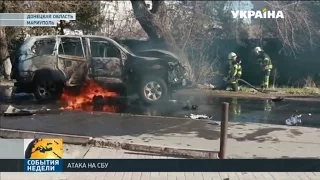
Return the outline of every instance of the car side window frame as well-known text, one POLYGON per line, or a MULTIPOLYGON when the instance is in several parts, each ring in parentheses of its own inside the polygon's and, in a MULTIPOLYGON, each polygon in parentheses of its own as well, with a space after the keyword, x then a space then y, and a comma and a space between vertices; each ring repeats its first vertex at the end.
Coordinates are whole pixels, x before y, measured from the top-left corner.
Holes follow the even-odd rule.
MULTIPOLYGON (((63 36, 59 36, 61 37, 57 37, 57 51, 56 49, 57 55, 63 55, 61 56, 65 55, 65 52, 62 53, 64 54, 60 54, 59 50, 60 48, 60 44, 62 47, 63 51, 65 50, 63 46, 63 40, 62 40, 63 38, 72 39, 78 39, 80 43, 79 45, 81 46, 82 54, 82 56, 76 55, 76 53, 77 47, 75 47, 74 53, 75 51, 74 55, 68 55, 66 56, 71 56, 86 57, 86 53, 87 54, 85 50, 83 39, 82 37, 73 37, 63 36)), ((77 43, 76 46, 78 45, 77 43)))
MULTIPOLYGON (((33 43, 33 44, 30 49, 30 50, 32 53, 33 54, 36 56, 52 55, 55 55, 55 50, 57 42, 56 38, 52 37, 53 38, 46 38, 36 39, 33 43), (40 54, 42 53, 37 53, 35 48, 36 48, 37 45, 35 45, 39 42, 45 42, 47 40, 51 40, 53 43, 52 51, 50 55, 50 53, 46 53, 40 54)), ((42 46, 45 47, 47 46, 42 46)))
POLYGON ((106 40, 108 39, 100 38, 89 38, 90 41, 91 55, 93 58, 113 58, 117 56, 109 57, 108 56, 108 46, 112 46, 110 47, 115 48, 118 52, 118 56, 120 57, 116 57, 122 59, 122 55, 123 53, 121 49, 122 48, 120 48, 110 41, 106 40), (98 43, 99 43, 99 44, 98 48, 100 52, 100 47, 99 47, 102 43, 105 46, 103 54, 103 57, 98 56, 100 57, 94 56, 92 54, 92 49, 93 45, 92 47, 93 42, 98 43))
MULTIPOLYGON (((94 46, 92 46, 95 42, 97 46, 96 45, 96 49, 98 52, 96 53, 91 53, 94 54, 94 55, 91 56, 94 58, 104 58, 108 57, 106 56, 107 54, 105 46, 106 48, 109 44, 108 42, 104 41, 97 42, 97 41, 92 42, 91 40, 91 48, 94 46), (101 46, 103 46, 103 50, 102 51, 104 52, 101 52, 101 48, 102 50, 101 46), (95 55, 96 54, 98 54, 98 56, 95 55), (102 56, 100 55, 103 54, 102 56)), ((91 51, 92 52, 92 48, 91 51)))

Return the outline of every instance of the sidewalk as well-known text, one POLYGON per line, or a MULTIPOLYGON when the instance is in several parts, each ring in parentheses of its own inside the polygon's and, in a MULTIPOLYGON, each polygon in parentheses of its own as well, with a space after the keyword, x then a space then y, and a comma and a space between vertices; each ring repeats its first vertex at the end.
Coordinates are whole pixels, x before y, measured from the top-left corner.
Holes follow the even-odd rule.
MULTIPOLYGON (((125 173, 116 173, 110 172, 106 173, 100 172, 102 173, 1 173, 0 179, 3 180, 320 180, 320 173, 303 173, 299 172, 293 173, 225 173, 196 172, 196 173, 189 172, 173 173, 156 173, 158 172, 132 173, 129 172, 125 173)), ((172 158, 170 157, 164 157, 147 154, 131 152, 127 151, 92 147, 91 148, 87 147, 78 146, 66 145, 65 149, 70 150, 63 156, 66 158, 134 158, 144 159, 155 158, 157 159, 162 158, 172 158)))
MULTIPOLYGON (((171 147, 189 149, 203 149, 213 151, 219 151, 220 126, 212 124, 210 121, 185 119, 157 117, 136 116, 121 114, 112 114, 97 112, 88 113, 82 112, 59 112, 61 113, 20 117, 2 117, 1 122, 1 128, 31 131, 88 136, 97 139, 108 140, 121 143, 131 143, 151 146, 171 147)), ((316 128, 300 127, 299 126, 293 127, 277 125, 246 123, 230 123, 228 128, 227 155, 230 158, 320 158, 320 138, 320 129, 316 128)))

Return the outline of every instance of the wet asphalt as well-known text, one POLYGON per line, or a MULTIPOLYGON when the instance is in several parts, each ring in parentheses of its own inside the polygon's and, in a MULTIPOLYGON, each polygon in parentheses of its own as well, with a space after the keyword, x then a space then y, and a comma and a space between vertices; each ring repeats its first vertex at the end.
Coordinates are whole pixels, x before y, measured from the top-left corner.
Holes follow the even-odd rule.
MULTIPOLYGON (((235 98, 226 98, 207 96, 200 93, 195 95, 185 95, 187 94, 173 96, 174 101, 165 101, 156 105, 148 106, 141 103, 135 97, 131 97, 127 100, 119 99, 109 104, 117 107, 117 113, 122 113, 152 116, 181 117, 183 118, 191 114, 205 114, 211 116, 213 120, 219 121, 221 117, 221 103, 226 102, 230 103, 230 109, 229 120, 235 122, 250 122, 272 124, 284 124, 286 119, 293 115, 302 114, 302 122, 301 126, 316 127, 320 127, 320 109, 316 107, 320 106, 320 102, 315 102, 291 100, 285 100, 278 102, 273 102, 270 100, 235 98), (182 107, 196 105, 199 107, 195 110, 187 110, 182 107)), ((63 110, 58 109, 62 106, 61 102, 56 104, 39 104, 33 100, 31 96, 20 96, 1 104, 1 110, 3 113, 10 104, 18 108, 37 109, 43 109, 38 114, 55 115, 59 114, 63 116, 63 110), (50 111, 43 110, 45 109, 50 109, 50 111)), ((75 116, 80 113, 76 111, 65 112, 75 116)))

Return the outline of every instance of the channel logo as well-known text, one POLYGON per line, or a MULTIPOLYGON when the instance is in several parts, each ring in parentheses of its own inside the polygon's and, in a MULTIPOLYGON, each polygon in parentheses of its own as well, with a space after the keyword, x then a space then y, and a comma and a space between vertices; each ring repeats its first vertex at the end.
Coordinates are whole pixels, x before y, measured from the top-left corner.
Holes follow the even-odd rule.
POLYGON ((63 140, 61 139, 26 139, 24 140, 25 148, 25 159, 62 159, 63 157, 63 140))

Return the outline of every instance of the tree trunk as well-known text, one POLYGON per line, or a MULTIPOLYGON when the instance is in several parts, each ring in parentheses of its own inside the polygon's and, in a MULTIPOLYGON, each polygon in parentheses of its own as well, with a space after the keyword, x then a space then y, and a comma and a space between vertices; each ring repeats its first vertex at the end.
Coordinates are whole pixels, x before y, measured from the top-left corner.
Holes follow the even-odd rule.
POLYGON ((61 20, 60 21, 59 27, 60 27, 59 31, 59 35, 64 35, 65 23, 65 21, 61 20))
MULTIPOLYGON (((1 64, 7 59, 9 55, 7 47, 7 42, 5 32, 5 27, 1 26, 0 27, 0 62, 1 64)), ((5 3, 6 2, 2 1, 0 9, 0 13, 5 13, 6 11, 5 3)))
POLYGON ((1 27, 0 25, 0 62, 2 62, 6 60, 9 56, 9 54, 8 50, 6 37, 5 32, 5 27, 1 27))
MULTIPOLYGON (((2 67, 4 71, 3 74, 8 79, 11 74, 11 66, 10 55, 8 51, 8 47, 7 43, 5 27, 1 26, 0 27, 0 64, 2 67)), ((1 13, 5 13, 6 11, 5 2, 3 1, 1 5, 0 12, 1 13)))
POLYGON ((187 56, 184 51, 179 48, 174 39, 169 29, 169 28, 164 25, 162 25, 157 17, 160 10, 161 9, 165 8, 165 6, 164 1, 152 1, 153 5, 151 10, 149 11, 144 0, 131 0, 132 7, 136 18, 142 27, 149 37, 152 43, 160 43, 162 44, 178 56, 181 63, 187 68, 188 72, 188 76, 191 81, 193 81, 193 74, 191 66, 187 56))

